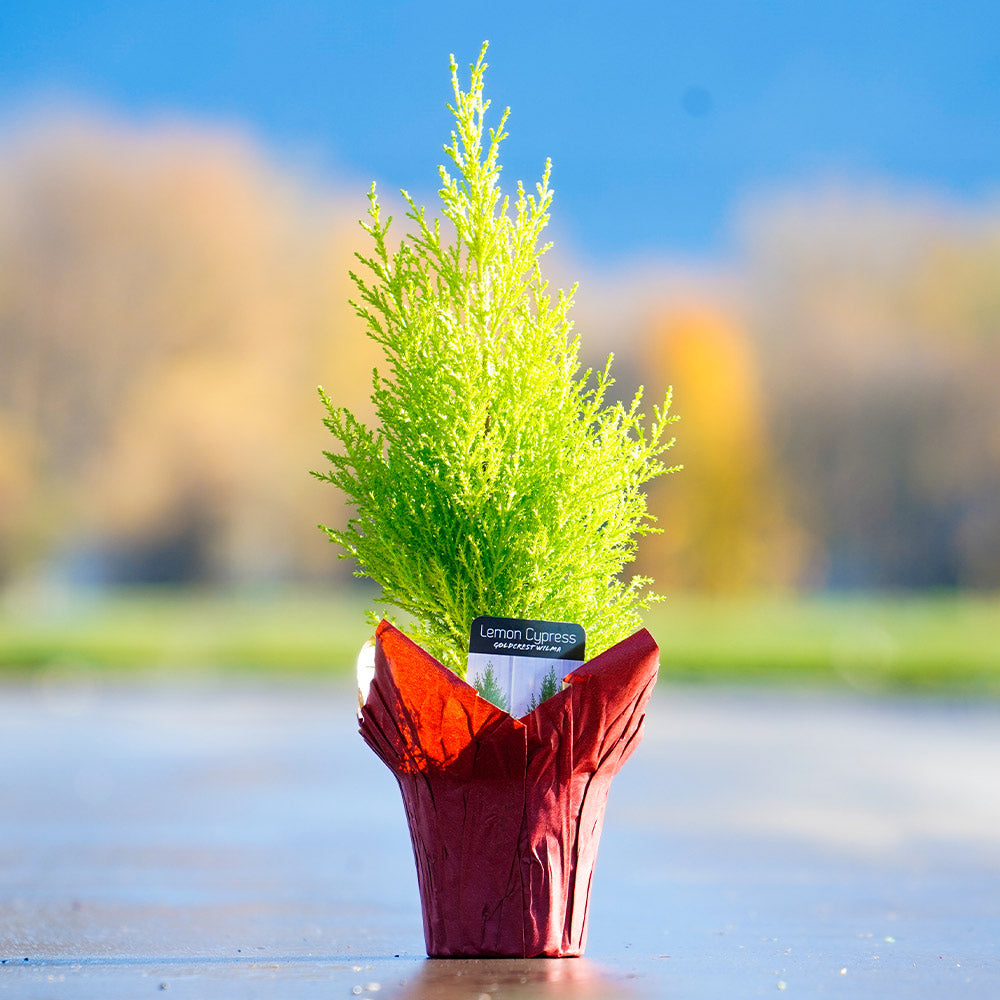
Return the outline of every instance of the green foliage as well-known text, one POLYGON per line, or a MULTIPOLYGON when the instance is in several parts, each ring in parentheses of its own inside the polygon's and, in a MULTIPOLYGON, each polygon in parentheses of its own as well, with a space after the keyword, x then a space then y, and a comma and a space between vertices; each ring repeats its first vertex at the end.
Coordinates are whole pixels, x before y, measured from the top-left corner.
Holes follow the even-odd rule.
POLYGON ((502 710, 508 712, 510 708, 508 700, 496 677, 492 662, 488 662, 486 669, 482 677, 477 678, 475 686, 480 696, 502 710))
POLYGON ((371 430, 321 390, 327 425, 340 447, 326 454, 331 468, 316 475, 340 488, 356 513, 344 530, 323 529, 357 564, 357 573, 379 582, 385 602, 414 616, 413 638, 462 675, 470 623, 477 615, 521 616, 583 623, 595 654, 636 629, 651 598, 647 578, 620 579, 622 568, 634 558, 636 538, 653 530, 642 486, 667 470, 658 457, 673 443, 665 439, 670 395, 654 411, 649 428, 640 409, 641 389, 628 407, 608 402, 611 358, 601 372, 582 371, 569 313, 574 291, 551 294, 539 262, 549 245, 539 245, 552 200, 549 162, 534 195, 518 184, 513 202, 499 191, 499 150, 508 113, 487 134, 483 122, 490 103, 483 98, 485 44, 464 93, 451 60, 456 129, 445 149, 456 173, 442 166, 440 197, 449 235, 405 194, 412 232, 392 251, 373 184, 369 197, 369 221, 361 223, 375 246, 370 256, 357 255, 366 270, 352 276, 360 295, 355 307, 384 352, 386 372, 374 372, 372 396, 380 426, 371 430))

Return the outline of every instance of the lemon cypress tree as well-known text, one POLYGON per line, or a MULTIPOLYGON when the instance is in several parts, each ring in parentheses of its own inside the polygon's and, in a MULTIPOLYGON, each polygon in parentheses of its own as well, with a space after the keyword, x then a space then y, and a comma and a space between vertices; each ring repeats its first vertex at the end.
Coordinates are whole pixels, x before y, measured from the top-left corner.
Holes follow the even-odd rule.
POLYGON ((649 419, 640 412, 641 388, 628 407, 609 401, 611 356, 602 371, 582 370, 570 312, 574 290, 552 293, 539 265, 549 245, 540 243, 552 201, 549 161, 532 195, 519 183, 513 200, 499 189, 499 154, 509 110, 487 131, 484 119, 491 103, 484 99, 485 43, 464 91, 451 59, 455 128, 445 150, 451 166, 440 168, 441 218, 432 218, 404 192, 410 233, 392 250, 374 184, 369 193, 368 220, 361 222, 373 245, 352 277, 358 291, 355 308, 384 352, 385 366, 373 373, 372 397, 379 425, 370 428, 320 390, 327 426, 336 441, 327 470, 313 474, 342 490, 354 512, 343 530, 320 526, 357 565, 356 575, 369 576, 381 586, 383 602, 412 615, 411 635, 446 665, 463 675, 469 627, 480 614, 580 622, 587 630, 589 652, 594 655, 634 631, 653 596, 646 577, 623 578, 622 570, 634 557, 637 537, 654 530, 643 487, 651 478, 669 471, 660 458, 668 447, 670 392, 649 419))

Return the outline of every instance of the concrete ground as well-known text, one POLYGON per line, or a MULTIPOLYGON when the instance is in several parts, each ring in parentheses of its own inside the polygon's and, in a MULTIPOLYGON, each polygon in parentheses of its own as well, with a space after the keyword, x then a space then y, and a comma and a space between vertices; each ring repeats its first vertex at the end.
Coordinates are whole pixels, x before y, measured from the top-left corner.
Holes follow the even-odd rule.
POLYGON ((654 696, 645 741, 612 787, 592 899, 588 957, 579 960, 431 961, 425 959, 413 861, 396 783, 355 733, 351 692, 338 686, 212 681, 105 686, 59 675, 0 687, 0 995, 20 998, 264 997, 471 1000, 527 998, 734 998, 764 996, 991 998, 1000 996, 1000 706, 778 692, 660 687, 654 696))

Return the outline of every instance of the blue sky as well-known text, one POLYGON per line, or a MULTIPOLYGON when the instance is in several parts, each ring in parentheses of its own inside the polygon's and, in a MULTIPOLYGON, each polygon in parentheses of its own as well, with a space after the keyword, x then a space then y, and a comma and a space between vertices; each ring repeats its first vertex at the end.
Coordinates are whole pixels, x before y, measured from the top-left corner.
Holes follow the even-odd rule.
POLYGON ((105 3, 14 0, 0 13, 0 102, 8 118, 43 100, 87 103, 138 119, 181 114, 244 128, 281 159, 303 161, 359 187, 359 215, 368 179, 432 199, 442 144, 449 132, 447 58, 453 51, 462 67, 475 58, 483 38, 491 39, 487 88, 495 107, 512 106, 505 160, 505 182, 537 180, 546 155, 553 159, 554 229, 584 259, 617 264, 642 255, 713 258, 730 252, 734 212, 754 192, 830 179, 887 182, 972 202, 1000 196, 1000 4, 996 0, 823 2, 720 0, 601 3, 258 3, 242 0, 105 3))

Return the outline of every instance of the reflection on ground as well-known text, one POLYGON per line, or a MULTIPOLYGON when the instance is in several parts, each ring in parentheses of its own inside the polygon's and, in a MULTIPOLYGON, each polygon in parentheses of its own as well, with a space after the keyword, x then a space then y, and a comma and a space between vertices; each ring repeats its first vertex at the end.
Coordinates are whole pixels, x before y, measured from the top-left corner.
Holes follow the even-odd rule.
POLYGON ((401 996, 407 1000, 530 1000, 602 1000, 614 998, 627 998, 631 993, 626 983, 608 974, 584 958, 568 959, 427 959, 401 996))

